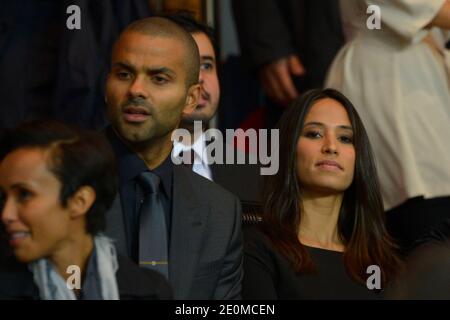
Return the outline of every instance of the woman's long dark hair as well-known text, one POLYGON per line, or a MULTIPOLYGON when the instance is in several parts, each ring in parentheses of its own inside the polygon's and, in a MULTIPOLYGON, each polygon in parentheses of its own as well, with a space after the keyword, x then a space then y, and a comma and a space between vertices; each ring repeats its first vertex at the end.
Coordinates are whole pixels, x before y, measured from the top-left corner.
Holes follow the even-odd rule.
POLYGON ((353 141, 356 155, 354 177, 350 186, 345 192, 338 220, 338 233, 345 246, 344 256, 344 263, 350 276, 359 282, 365 283, 368 276, 366 270, 369 265, 378 265, 382 272, 382 283, 386 283, 396 274, 401 263, 395 252, 396 246, 386 230, 383 206, 378 178, 369 140, 361 120, 351 102, 341 93, 333 89, 314 89, 305 93, 290 105, 283 114, 277 125, 280 131, 279 154, 279 169, 278 174, 266 177, 263 192, 264 205, 262 230, 280 253, 284 255, 291 263, 297 273, 309 273, 316 270, 306 248, 299 242, 298 233, 301 217, 302 189, 297 172, 297 159, 296 146, 303 128, 305 118, 313 104, 322 98, 330 98, 339 102, 346 110, 353 129, 353 141))

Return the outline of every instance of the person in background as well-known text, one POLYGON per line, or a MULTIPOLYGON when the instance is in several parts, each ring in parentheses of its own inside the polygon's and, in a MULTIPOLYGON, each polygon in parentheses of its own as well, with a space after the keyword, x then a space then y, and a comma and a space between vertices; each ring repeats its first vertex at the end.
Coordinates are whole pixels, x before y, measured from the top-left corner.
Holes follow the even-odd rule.
POLYGON ((0 6, 0 91, 4 103, 0 109, 0 128, 12 128, 24 121, 49 118, 79 126, 93 129, 104 128, 106 121, 104 110, 104 91, 103 84, 107 71, 112 45, 125 26, 136 19, 147 17, 152 14, 148 0, 100 0, 62 0, 58 1, 38 0, 2 0, 0 6), (10 74, 17 74, 15 81, 11 81, 10 74))
POLYGON ((280 170, 278 174, 266 178, 263 191, 264 207, 263 221, 259 226, 247 230, 244 237, 244 266, 243 299, 365 299, 378 298, 380 293, 401 269, 401 263, 396 254, 395 246, 388 234, 384 222, 384 214, 376 170, 369 141, 362 123, 351 102, 339 92, 331 89, 315 89, 305 93, 286 110, 278 124, 282 139, 279 146, 280 160, 280 170), (375 289, 369 286, 369 266, 379 267, 375 289))
POLYGON ((140 269, 127 259, 117 255, 113 242, 102 234, 105 227, 105 213, 111 205, 117 190, 117 181, 114 158, 107 142, 97 133, 76 130, 59 123, 46 121, 35 121, 6 132, 0 143, 0 174, 1 220, 13 255, 0 263, 0 299, 87 300, 148 299, 170 299, 171 290, 165 278, 153 271, 140 269), (71 290, 67 284, 74 285, 71 290))
MULTIPOLYGON (((205 133, 210 121, 216 113, 219 105, 220 95, 220 87, 218 74, 217 47, 214 40, 214 29, 198 22, 186 12, 180 12, 166 16, 192 35, 199 49, 200 61, 199 82, 201 90, 198 105, 192 113, 183 117, 180 126, 190 131, 191 137, 190 143, 174 141, 174 147, 173 154, 177 156, 185 152, 192 152, 194 156, 192 170, 206 178, 213 181, 238 196, 244 206, 259 203, 260 199, 259 191, 260 183, 259 165, 246 163, 242 164, 211 163, 206 152, 206 147, 209 141, 205 133), (201 121, 201 132, 194 133, 194 121, 201 121)), ((224 155, 228 152, 235 155, 242 152, 230 145, 226 144, 223 149, 224 155)))
POLYGON ((444 44, 450 39, 450 1, 406 0, 377 1, 373 0, 342 0, 341 4, 343 15, 343 23, 347 32, 347 43, 337 55, 328 73, 326 85, 341 91, 353 101, 365 125, 372 144, 379 173, 384 206, 387 213, 388 230, 401 246, 404 255, 409 253, 415 241, 450 217, 450 150, 447 145, 450 134, 450 55, 444 44), (378 26, 368 27, 376 16, 365 13, 371 5, 382 13, 378 26))
POLYGON ((263 89, 269 99, 266 103, 267 109, 267 126, 273 127, 286 106, 299 95, 309 89, 323 87, 326 73, 334 57, 344 42, 344 38, 341 25, 339 3, 334 0, 313 1, 295 0, 233 0, 232 5, 242 57, 245 64, 258 78, 263 89))

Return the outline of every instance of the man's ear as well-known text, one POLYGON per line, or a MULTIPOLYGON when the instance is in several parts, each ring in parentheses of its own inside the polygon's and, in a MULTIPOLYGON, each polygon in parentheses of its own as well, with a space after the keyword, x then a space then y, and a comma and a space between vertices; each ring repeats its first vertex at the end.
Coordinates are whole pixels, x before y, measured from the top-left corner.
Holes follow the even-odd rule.
POLYGON ((191 114, 195 109, 197 107, 200 95, 200 84, 196 84, 191 86, 188 90, 187 96, 186 98, 185 105, 182 111, 182 117, 187 116, 191 114))
POLYGON ((94 189, 90 186, 81 186, 75 193, 68 201, 68 207, 70 211, 71 218, 77 218, 85 215, 92 206, 96 198, 96 194, 94 189))

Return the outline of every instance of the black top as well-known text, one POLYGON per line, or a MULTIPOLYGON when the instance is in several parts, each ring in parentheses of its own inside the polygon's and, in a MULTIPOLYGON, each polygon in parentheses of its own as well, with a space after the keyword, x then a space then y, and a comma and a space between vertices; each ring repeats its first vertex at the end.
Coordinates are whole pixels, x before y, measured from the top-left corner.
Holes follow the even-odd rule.
POLYGON ((138 178, 140 174, 146 171, 150 171, 158 176, 161 180, 161 198, 165 213, 168 239, 170 239, 170 231, 172 211, 172 205, 173 165, 170 154, 162 164, 153 170, 149 170, 143 160, 120 139, 110 126, 105 130, 106 135, 112 146, 117 159, 119 178, 119 190, 124 216, 124 220, 129 247, 128 249, 134 261, 138 261, 139 225, 139 213, 143 198, 143 190, 138 182, 138 178))
POLYGON ((314 274, 306 274, 300 275, 296 274, 287 259, 275 250, 268 240, 257 228, 253 227, 244 232, 244 275, 242 295, 244 299, 375 299, 379 298, 379 294, 352 280, 345 270, 341 252, 310 247, 307 248, 318 271, 314 274))
POLYGON ((442 223, 436 226, 432 229, 420 239, 416 240, 413 246, 415 248, 419 247, 423 245, 434 244, 440 244, 445 243, 450 241, 450 219, 447 219, 442 223))

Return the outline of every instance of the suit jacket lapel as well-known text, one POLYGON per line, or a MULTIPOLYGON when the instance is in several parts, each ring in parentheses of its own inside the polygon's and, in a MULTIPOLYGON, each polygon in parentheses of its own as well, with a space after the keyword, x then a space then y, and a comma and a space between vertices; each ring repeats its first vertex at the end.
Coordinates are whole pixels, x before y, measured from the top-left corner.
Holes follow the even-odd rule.
POLYGON ((215 181, 218 174, 218 172, 220 169, 220 167, 216 164, 214 163, 209 165, 210 171, 211 169, 212 180, 215 181))
MULTIPOLYGON (((219 180, 222 179, 224 174, 226 174, 223 169, 228 166, 225 165, 226 161, 226 159, 227 145, 224 145, 223 148, 222 152, 223 156, 223 164, 219 164, 213 163, 209 165, 209 167, 211 171, 213 181, 219 180)), ((206 143, 207 147, 213 141, 207 141, 206 143)))
POLYGON ((130 252, 128 252, 127 240, 126 237, 123 213, 122 210, 122 206, 120 198, 120 193, 118 192, 116 196, 112 206, 106 214, 106 225, 105 234, 114 240, 118 252, 124 256, 131 257, 130 252))
POLYGON ((196 188, 190 176, 192 174, 189 169, 182 165, 174 165, 173 203, 171 235, 169 258, 169 274, 170 282, 174 290, 174 299, 187 299, 191 288, 200 252, 202 236, 205 229, 207 217, 210 209, 206 206, 202 204, 199 195, 195 193, 196 188))

